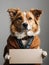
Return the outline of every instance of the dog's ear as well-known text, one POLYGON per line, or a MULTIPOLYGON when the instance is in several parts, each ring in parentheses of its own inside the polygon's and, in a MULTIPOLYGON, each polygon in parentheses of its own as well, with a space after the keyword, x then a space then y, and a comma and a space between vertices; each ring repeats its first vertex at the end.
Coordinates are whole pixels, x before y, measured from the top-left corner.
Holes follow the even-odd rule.
POLYGON ((16 10, 15 11, 21 10, 18 8, 11 8, 6 11, 9 12, 16 10))
POLYGON ((32 12, 32 14, 36 17, 34 18, 38 19, 42 13, 42 10, 35 9, 31 9, 30 12, 32 12))
POLYGON ((9 16, 15 16, 15 14, 19 11, 21 10, 18 8, 11 8, 6 11, 11 15, 9 16))

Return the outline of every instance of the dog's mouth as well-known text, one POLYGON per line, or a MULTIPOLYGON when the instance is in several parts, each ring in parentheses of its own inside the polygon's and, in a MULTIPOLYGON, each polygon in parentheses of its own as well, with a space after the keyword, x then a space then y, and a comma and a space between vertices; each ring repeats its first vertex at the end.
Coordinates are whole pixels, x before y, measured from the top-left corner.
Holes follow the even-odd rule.
POLYGON ((30 31, 31 31, 31 29, 23 28, 20 33, 26 32, 24 33, 26 33, 30 31))

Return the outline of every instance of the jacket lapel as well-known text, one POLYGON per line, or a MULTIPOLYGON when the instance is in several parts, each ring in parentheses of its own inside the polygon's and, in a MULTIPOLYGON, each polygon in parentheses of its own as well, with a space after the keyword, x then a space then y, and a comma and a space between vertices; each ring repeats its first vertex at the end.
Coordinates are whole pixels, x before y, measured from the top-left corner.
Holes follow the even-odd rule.
POLYGON ((32 42, 34 38, 34 36, 31 36, 25 46, 23 44, 21 39, 17 39, 17 37, 14 37, 17 42, 17 43, 21 49, 29 49, 31 44, 32 44, 32 42))

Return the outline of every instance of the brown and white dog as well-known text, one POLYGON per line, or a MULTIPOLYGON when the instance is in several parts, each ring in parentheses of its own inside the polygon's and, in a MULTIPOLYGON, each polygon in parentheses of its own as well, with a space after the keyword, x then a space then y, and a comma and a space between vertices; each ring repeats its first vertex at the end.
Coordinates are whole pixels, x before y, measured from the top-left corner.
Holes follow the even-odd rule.
MULTIPOLYGON (((4 65, 9 65, 9 61, 6 59, 9 59, 10 58, 9 53, 9 49, 23 49, 28 48, 32 49, 36 48, 34 49, 39 49, 40 47, 40 40, 38 36, 38 35, 40 32, 40 16, 42 13, 42 11, 37 9, 31 9, 30 11, 26 11, 22 12, 18 7, 18 9, 14 8, 10 8, 9 10, 8 8, 8 13, 9 13, 11 21, 10 30, 11 33, 7 40, 7 44, 4 50, 4 58, 7 60, 5 61, 4 65)), ((43 57, 48 55, 47 54, 45 51, 42 53, 43 57)), ((37 63, 36 65, 38 65, 37 63)), ((34 63, 34 65, 35 65, 35 64, 34 63)), ((39 65, 40 65, 40 64, 39 63, 39 65)))

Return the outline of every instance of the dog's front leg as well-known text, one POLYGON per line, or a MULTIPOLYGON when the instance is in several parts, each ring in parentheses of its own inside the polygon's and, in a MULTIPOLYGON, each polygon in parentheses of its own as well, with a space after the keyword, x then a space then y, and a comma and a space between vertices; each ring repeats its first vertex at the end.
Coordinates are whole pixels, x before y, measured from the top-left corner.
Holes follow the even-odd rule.
POLYGON ((6 45, 4 49, 4 53, 3 56, 5 60, 8 59, 9 60, 10 59, 9 52, 8 46, 6 45))

